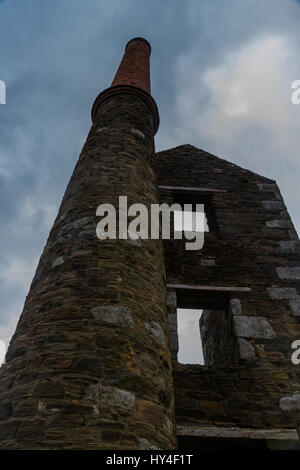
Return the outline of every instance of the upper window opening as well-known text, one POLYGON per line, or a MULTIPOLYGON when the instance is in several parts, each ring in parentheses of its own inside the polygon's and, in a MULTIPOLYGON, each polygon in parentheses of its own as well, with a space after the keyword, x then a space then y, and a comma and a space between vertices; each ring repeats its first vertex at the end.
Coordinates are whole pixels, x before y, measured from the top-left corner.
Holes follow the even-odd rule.
POLYGON ((209 230, 207 219, 206 215, 204 210, 204 218, 202 213, 183 210, 181 211, 174 211, 174 230, 177 231, 203 232, 208 232, 209 230))
POLYGON ((177 309, 178 335, 179 348, 178 353, 178 361, 183 364, 204 364, 204 360, 199 326, 200 319, 203 311, 199 309, 177 309))
POLYGON ((212 194, 201 195, 203 194, 195 194, 176 192, 174 195, 174 202, 180 204, 183 210, 184 208, 184 204, 188 204, 192 206, 191 211, 185 211, 183 218, 182 215, 182 211, 175 211, 174 218, 174 226, 176 231, 176 219, 178 225, 180 220, 183 220, 183 229, 190 230, 189 226, 192 227, 192 231, 201 231, 200 228, 202 225, 202 217, 196 213, 196 204, 204 206, 204 232, 212 232, 216 231, 216 219, 212 201, 212 194), (195 230, 198 225, 199 230, 195 230))

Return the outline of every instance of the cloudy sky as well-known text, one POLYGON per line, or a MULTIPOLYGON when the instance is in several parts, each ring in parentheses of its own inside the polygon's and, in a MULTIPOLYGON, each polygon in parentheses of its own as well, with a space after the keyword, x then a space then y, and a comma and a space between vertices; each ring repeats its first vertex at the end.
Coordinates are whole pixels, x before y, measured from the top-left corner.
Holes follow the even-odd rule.
POLYGON ((73 0, 0 0, 0 79, 6 83, 7 104, 0 104, 0 214, 1 218, 0 231, 1 244, 0 259, 0 341, 8 342, 22 309, 28 288, 63 194, 90 126, 90 109, 97 94, 109 85, 123 53, 126 42, 134 36, 144 36, 152 44, 152 93, 159 106, 161 123, 156 139, 157 150, 189 143, 257 172, 277 180, 298 232, 300 228, 300 214, 298 207, 300 192, 300 106, 291 103, 291 82, 300 78, 300 2, 292 0, 73 0))

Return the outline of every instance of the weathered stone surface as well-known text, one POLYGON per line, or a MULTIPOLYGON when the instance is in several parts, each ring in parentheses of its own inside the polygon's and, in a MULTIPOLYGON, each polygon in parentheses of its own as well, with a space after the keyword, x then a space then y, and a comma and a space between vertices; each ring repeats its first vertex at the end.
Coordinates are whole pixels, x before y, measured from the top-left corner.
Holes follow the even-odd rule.
POLYGON ((171 358, 177 360, 177 356, 179 348, 179 342, 177 330, 176 332, 172 331, 169 335, 170 342, 171 358))
POLYGON ((261 439, 265 440, 268 439, 275 440, 299 440, 299 436, 296 429, 255 429, 232 427, 203 426, 199 427, 195 426, 182 426, 178 426, 177 434, 183 436, 206 437, 210 438, 214 437, 223 438, 250 439, 261 439))
POLYGON ((61 256, 53 260, 52 265, 51 264, 52 268, 53 268, 60 265, 64 263, 64 258, 61 256))
POLYGON ((291 240, 296 240, 298 243, 299 241, 298 235, 294 227, 292 227, 289 231, 288 229, 288 233, 291 240))
POLYGON ((262 317, 240 316, 234 316, 233 319, 234 329, 236 336, 246 338, 253 338, 257 339, 262 338, 270 339, 276 337, 275 333, 267 319, 262 317))
POLYGON ((288 299, 294 299, 298 294, 297 295, 297 290, 294 288, 287 288, 283 287, 281 288, 275 287, 271 287, 273 288, 267 288, 267 290, 271 298, 275 300, 288 299))
POLYGON ((156 322, 151 322, 150 324, 146 323, 144 325, 146 330, 153 338, 156 342, 160 343, 163 348, 166 348, 166 342, 165 335, 160 325, 156 322))
POLYGON ((298 295, 293 299, 289 301, 289 305, 291 310, 292 315, 296 317, 299 317, 300 315, 300 296, 298 295))
POLYGON ((291 280, 300 280, 300 267, 277 267, 276 269, 278 276, 280 279, 291 280))
POLYGON ((172 332, 177 332, 178 326, 177 315, 176 313, 174 314, 168 314, 169 327, 169 331, 172 332))
POLYGON ((175 291, 167 291, 166 296, 166 304, 168 312, 168 313, 172 314, 176 313, 177 305, 177 296, 175 291))
POLYGON ((267 289, 269 293, 269 294, 272 299, 277 300, 288 299, 289 301, 289 305, 293 316, 300 316, 300 296, 295 288, 269 288, 267 289))
POLYGON ((14 416, 17 417, 35 417, 37 413, 37 409, 40 411, 45 411, 44 407, 42 402, 38 403, 30 398, 28 398, 14 407, 14 416))
POLYGON ((178 329, 177 312, 170 314, 168 314, 169 328, 169 335, 170 345, 171 355, 172 359, 177 359, 178 350, 179 348, 178 329))
POLYGON ((41 420, 36 420, 34 421, 24 421, 20 424, 17 435, 20 440, 26 444, 26 442, 30 443, 31 441, 42 434, 43 428, 43 424, 41 420))
POLYGON ((300 410, 300 393, 296 393, 293 395, 280 398, 280 402, 279 407, 284 411, 295 411, 300 410))
POLYGON ((95 377, 99 377, 102 375, 103 365, 103 364, 100 358, 96 357, 81 357, 77 359, 75 359, 74 364, 72 368, 73 371, 78 373, 79 374, 83 374, 90 375, 95 377))
POLYGON ((88 216, 84 217, 83 217, 72 222, 63 226, 62 228, 62 232, 69 232, 74 229, 75 230, 81 229, 84 228, 86 229, 87 226, 94 227, 95 224, 94 217, 88 216))
POLYGON ((262 203, 265 209, 272 211, 279 211, 284 210, 284 206, 282 202, 280 201, 272 201, 266 200, 268 201, 262 201, 262 203))
POLYGON ((100 415, 103 413, 108 413, 112 414, 112 415, 116 413, 129 414, 131 413, 135 403, 135 395, 131 392, 114 387, 106 386, 99 386, 99 394, 98 403, 96 403, 97 408, 98 407, 100 415))
POLYGON ((270 220, 266 222, 266 226, 270 228, 289 228, 291 227, 291 223, 289 220, 281 219, 278 219, 274 220, 270 220))
POLYGON ((91 309, 90 311, 92 315, 95 320, 114 325, 127 326, 133 326, 134 322, 132 316, 132 311, 127 307, 123 306, 111 305, 105 306, 98 306, 91 309))
POLYGON ((243 360, 252 361, 256 359, 255 349, 254 348, 252 344, 249 340, 242 338, 238 338, 239 351, 240 357, 243 360))
POLYGON ((257 185, 260 191, 264 191, 273 192, 276 190, 276 184, 274 183, 269 184, 265 183, 258 183, 257 185))
POLYGON ((0 440, 2 441, 11 440, 15 438, 19 427, 20 425, 20 420, 13 420, 15 421, 5 422, 6 421, 0 422, 0 440))
POLYGON ((216 367, 222 365, 235 363, 237 358, 237 347, 236 340, 232 333, 231 321, 230 317, 231 313, 224 310, 205 310, 204 309, 199 321, 199 325, 202 344, 203 355, 206 366, 207 365, 216 367))
POLYGON ((201 266, 205 266, 209 267, 211 266, 215 266, 215 260, 211 259, 200 259, 200 262, 201 266))
POLYGON ((4 403, 0 403, 0 420, 3 419, 7 418, 12 415, 12 407, 11 403, 6 403, 2 402, 4 403))
POLYGON ((145 139, 145 135, 139 130, 134 128, 131 128, 131 133, 143 139, 145 139))
POLYGON ((232 298, 234 299, 230 299, 230 307, 232 315, 241 315, 242 313, 242 307, 240 299, 232 298))
POLYGON ((132 246, 137 247, 141 247, 142 245, 142 240, 139 238, 133 237, 128 234, 128 238, 124 240, 125 243, 132 246))
POLYGON ((152 445, 147 441, 149 440, 144 439, 140 439, 139 444, 139 450, 157 450, 161 449, 157 446, 152 445))
POLYGON ((34 395, 41 398, 41 397, 56 398, 63 398, 65 394, 65 388, 63 384, 58 382, 46 381, 48 382, 40 382, 36 387, 34 391, 34 395))
POLYGON ((291 241, 280 241, 280 248, 282 252, 286 254, 295 253, 299 252, 299 241, 293 240, 289 240, 291 241))

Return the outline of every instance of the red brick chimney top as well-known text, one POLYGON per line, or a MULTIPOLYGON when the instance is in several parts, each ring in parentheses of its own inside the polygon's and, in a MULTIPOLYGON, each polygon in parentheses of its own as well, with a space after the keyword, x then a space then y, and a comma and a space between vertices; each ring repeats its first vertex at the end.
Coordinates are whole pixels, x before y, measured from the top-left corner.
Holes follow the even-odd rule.
POLYGON ((150 94, 150 68, 149 59, 151 51, 151 46, 145 39, 138 37, 130 40, 126 45, 124 54, 111 86, 126 85, 134 86, 143 90, 150 94))
POLYGON ((159 124, 159 115, 156 103, 155 102, 150 93, 150 61, 151 47, 148 41, 141 37, 137 37, 130 40, 126 45, 124 54, 111 86, 99 94, 94 103, 92 110, 92 121, 94 121, 97 111, 103 102, 105 100, 111 96, 121 93, 129 93, 139 96, 150 108, 153 116, 154 132, 156 134, 159 124))

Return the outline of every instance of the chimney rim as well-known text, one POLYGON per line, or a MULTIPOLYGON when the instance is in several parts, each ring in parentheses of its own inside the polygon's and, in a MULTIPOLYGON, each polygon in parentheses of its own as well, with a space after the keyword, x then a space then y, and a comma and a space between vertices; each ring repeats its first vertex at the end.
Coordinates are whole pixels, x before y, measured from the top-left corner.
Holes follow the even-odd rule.
POLYGON ((96 115, 99 108, 104 101, 112 96, 119 94, 126 94, 131 93, 138 96, 149 106, 153 116, 154 120, 154 135, 156 134, 159 127, 160 118, 157 105, 153 97, 147 92, 141 88, 130 85, 121 84, 121 85, 110 86, 101 92, 96 98, 92 107, 91 114, 91 118, 93 125, 95 120, 96 115))
POLYGON ((135 41, 141 41, 145 43, 146 43, 149 48, 149 56, 151 53, 151 46, 149 42, 145 38, 141 37, 135 37, 131 39, 127 42, 127 43, 125 47, 125 52, 126 50, 129 45, 130 44, 135 41))

